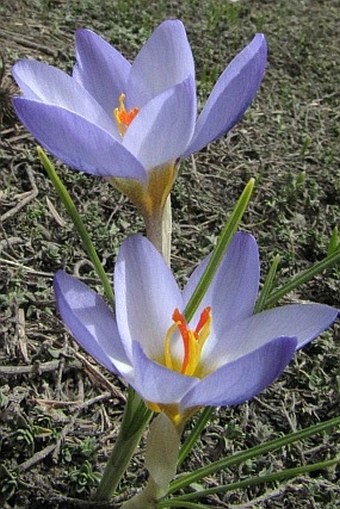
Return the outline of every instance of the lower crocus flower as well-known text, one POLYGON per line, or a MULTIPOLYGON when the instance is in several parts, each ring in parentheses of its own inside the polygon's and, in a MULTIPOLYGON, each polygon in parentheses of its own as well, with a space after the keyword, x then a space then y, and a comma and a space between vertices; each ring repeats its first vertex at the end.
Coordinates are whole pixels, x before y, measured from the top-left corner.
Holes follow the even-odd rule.
POLYGON ((280 375, 296 351, 324 331, 337 318, 338 310, 329 306, 315 303, 282 306, 253 315, 259 282, 259 258, 257 244, 250 234, 236 233, 197 311, 188 324, 183 312, 209 260, 204 260, 192 274, 184 290, 180 290, 170 270, 161 256, 148 240, 138 235, 127 239, 121 247, 115 268, 115 316, 100 296, 82 283, 61 271, 56 274, 54 283, 57 305, 64 322, 78 343, 104 367, 126 379, 154 411, 164 411, 177 425, 200 406, 236 405, 250 399, 269 385, 280 375))
POLYGON ((263 34, 257 34, 248 46, 236 56, 220 77, 196 123, 196 95, 194 62, 183 24, 177 20, 169 20, 162 23, 154 32, 131 64, 114 48, 90 30, 82 29, 76 32, 76 62, 72 77, 58 69, 37 61, 23 60, 14 65, 13 75, 24 95, 13 100, 18 117, 44 147, 67 164, 76 169, 107 178, 130 198, 146 217, 159 215, 173 184, 178 160, 198 150, 230 130, 241 117, 253 99, 262 79, 266 63, 266 42, 263 34))

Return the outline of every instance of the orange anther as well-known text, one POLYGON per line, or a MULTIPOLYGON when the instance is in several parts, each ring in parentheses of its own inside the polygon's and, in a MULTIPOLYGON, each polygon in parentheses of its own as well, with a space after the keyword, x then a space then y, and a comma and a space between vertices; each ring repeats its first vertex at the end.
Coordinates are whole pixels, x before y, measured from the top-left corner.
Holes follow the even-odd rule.
POLYGON ((195 335, 198 335, 206 323, 209 319, 210 318, 211 306, 207 306, 202 312, 200 316, 200 318, 195 330, 195 335))
POLYGON ((118 112, 118 116, 121 123, 128 127, 132 121, 138 113, 139 112, 139 108, 136 107, 129 111, 129 112, 125 110, 123 111, 118 112))
POLYGON ((119 103, 119 107, 114 109, 114 114, 120 134, 123 137, 128 127, 139 112, 139 108, 137 106, 129 111, 126 110, 124 103, 125 98, 125 94, 121 94, 118 101, 119 103))

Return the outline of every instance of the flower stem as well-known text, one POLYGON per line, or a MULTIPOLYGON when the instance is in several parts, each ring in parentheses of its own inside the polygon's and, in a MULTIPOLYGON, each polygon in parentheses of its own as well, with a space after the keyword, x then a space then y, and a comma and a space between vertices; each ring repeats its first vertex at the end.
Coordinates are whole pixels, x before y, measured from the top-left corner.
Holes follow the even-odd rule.
POLYGON ((168 265, 170 265, 171 247, 172 220, 171 205, 171 199, 169 194, 166 201, 164 208, 161 214, 150 215, 150 216, 145 215, 144 219, 147 237, 162 255, 168 265))
POLYGON ((156 509, 158 499, 166 495, 169 484, 175 475, 182 429, 183 425, 177 426, 164 413, 160 413, 153 420, 150 426, 149 432, 146 444, 145 459, 145 466, 149 473, 149 477, 148 482, 145 488, 122 506, 122 509, 156 509))

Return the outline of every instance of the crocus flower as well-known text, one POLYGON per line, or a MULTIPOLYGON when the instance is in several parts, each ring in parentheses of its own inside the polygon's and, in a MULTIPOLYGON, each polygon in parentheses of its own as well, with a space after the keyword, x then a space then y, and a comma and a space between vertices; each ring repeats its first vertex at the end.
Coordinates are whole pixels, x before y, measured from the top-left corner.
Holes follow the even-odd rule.
POLYGON ((81 29, 76 32, 76 63, 71 76, 53 67, 34 60, 22 60, 15 64, 12 74, 25 95, 12 99, 19 119, 44 147, 71 167, 91 174, 108 178, 117 187, 127 194, 144 215, 154 215, 162 209, 175 177, 177 163, 179 159, 199 150, 231 129, 243 114, 253 99, 262 79, 266 63, 266 42, 263 34, 258 34, 234 59, 219 78, 203 110, 196 121, 196 95, 194 62, 183 24, 177 20, 170 20, 162 23, 154 32, 131 64, 114 48, 90 30, 81 29))
POLYGON ((119 251, 114 273, 115 315, 99 295, 73 277, 61 271, 56 274, 54 282, 57 305, 64 322, 78 343, 104 367, 126 379, 154 411, 164 411, 176 425, 201 406, 235 405, 250 399, 269 385, 280 375, 296 351, 324 331, 337 318, 338 310, 329 306, 315 303, 287 305, 253 314, 259 283, 259 258, 257 244, 250 234, 236 233, 198 309, 190 322, 186 322, 183 312, 209 260, 204 260, 193 273, 183 291, 180 290, 169 268, 159 253, 148 240, 139 235, 128 238, 119 251))

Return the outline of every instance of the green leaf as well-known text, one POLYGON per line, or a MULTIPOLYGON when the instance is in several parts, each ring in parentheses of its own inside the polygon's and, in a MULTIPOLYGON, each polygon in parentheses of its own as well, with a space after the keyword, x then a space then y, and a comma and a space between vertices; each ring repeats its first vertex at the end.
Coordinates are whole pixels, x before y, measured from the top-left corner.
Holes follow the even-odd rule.
POLYGON ((121 426, 111 455, 107 463, 102 477, 97 490, 94 496, 94 500, 109 500, 113 495, 116 490, 119 483, 127 468, 131 458, 134 453, 141 438, 143 432, 152 414, 152 413, 145 405, 143 401, 135 391, 129 386, 128 400, 126 405, 121 426))
POLYGON ((141 427, 145 426, 151 417, 152 413, 150 409, 146 405, 144 401, 134 390, 131 386, 128 386, 128 398, 127 403, 125 407, 123 419, 121 426, 122 435, 124 440, 128 441, 134 434, 138 432, 141 427))
POLYGON ((257 300, 254 312, 258 313, 262 311, 266 308, 266 301, 272 289, 275 278, 280 260, 280 255, 277 254, 274 259, 265 280, 261 291, 257 300))
MULTIPOLYGON (((247 184, 235 206, 219 238, 210 260, 194 292, 185 309, 184 314, 187 321, 190 321, 209 286, 221 262, 229 244, 241 220, 250 200, 254 186, 255 181, 252 177, 247 184)), ((193 430, 189 437, 182 447, 179 455, 178 466, 182 463, 193 447, 210 417, 213 409, 206 408, 202 413, 193 430)))
POLYGON ((159 502, 157 505, 157 509, 167 508, 172 507, 184 508, 193 509, 211 509, 211 506, 203 505, 194 503, 181 500, 177 500, 177 496, 176 498, 164 501, 159 502))
POLYGON ((183 462, 190 452, 195 444, 197 440, 200 436, 207 423, 210 419, 214 409, 213 407, 206 407, 202 412, 190 433, 189 437, 187 439, 182 446, 179 454, 177 466, 179 467, 183 462))
POLYGON ((332 232, 327 251, 327 255, 329 256, 336 252, 338 250, 340 250, 340 240, 338 228, 339 227, 335 226, 332 232))
POLYGON ((298 467, 287 469, 266 475, 253 477, 225 485, 207 489, 196 492, 186 494, 175 498, 176 501, 183 500, 181 501, 193 500, 215 494, 228 492, 229 491, 233 491, 265 483, 278 481, 306 474, 313 471, 320 470, 333 466, 340 462, 340 457, 336 457, 328 460, 313 464, 309 464, 298 467))
POLYGON ((237 453, 233 455, 210 464, 195 471, 185 475, 171 483, 170 487, 168 491, 168 495, 220 470, 245 462, 246 460, 254 458, 285 446, 291 443, 298 441, 336 426, 340 426, 340 417, 337 417, 317 424, 296 432, 294 432, 279 438, 237 453))
POLYGON ((91 239, 82 220, 70 195, 57 174, 52 163, 42 148, 38 146, 37 148, 38 154, 43 166, 45 169, 54 186, 56 191, 63 203, 83 243, 85 249, 94 266, 97 273, 103 285, 107 297, 112 305, 114 302, 114 298, 112 285, 104 270, 91 239))
MULTIPOLYGON (((145 405, 139 396, 129 386, 129 395, 125 410, 121 427, 118 437, 110 458, 107 464, 95 496, 95 500, 108 500, 112 495, 117 487, 122 476, 125 472, 129 462, 139 442, 146 425, 150 418, 152 413, 145 405)), ((75 226, 78 233, 102 283, 107 297, 111 304, 115 302, 111 283, 104 270, 91 239, 70 195, 57 174, 53 165, 46 154, 41 147, 37 147, 39 157, 55 188, 75 226)))
POLYGON ((213 252, 209 262, 198 284, 185 309, 184 314, 187 321, 189 322, 193 316, 206 292, 221 262, 229 244, 241 220, 250 200, 254 186, 255 181, 252 177, 247 184, 236 204, 219 238, 216 246, 213 252))
POLYGON ((310 280, 318 274, 322 273, 326 269, 336 265, 336 264, 340 263, 340 250, 337 250, 320 261, 315 263, 314 265, 305 271, 298 275, 294 277, 284 285, 280 288, 272 292, 270 296, 266 300, 263 307, 268 308, 274 306, 281 298, 297 288, 310 280))

